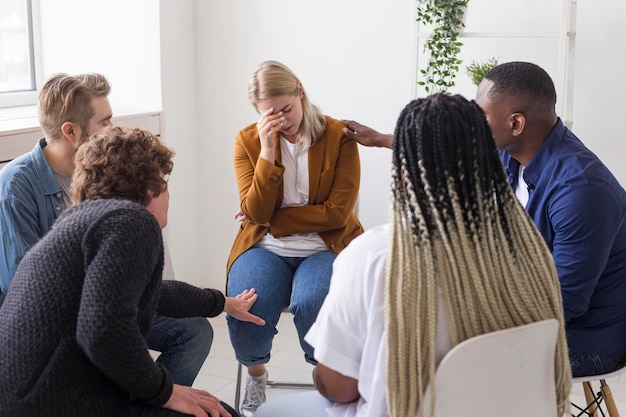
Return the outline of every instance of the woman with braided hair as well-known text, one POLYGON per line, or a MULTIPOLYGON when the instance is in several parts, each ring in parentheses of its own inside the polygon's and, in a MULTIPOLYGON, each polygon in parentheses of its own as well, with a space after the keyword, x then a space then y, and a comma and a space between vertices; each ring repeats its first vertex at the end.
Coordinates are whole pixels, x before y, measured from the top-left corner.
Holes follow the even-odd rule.
MULTIPOLYGON (((421 408, 427 386, 433 381, 437 364, 453 346, 474 336, 553 318, 560 322, 555 359, 556 394, 560 416, 567 409, 571 375, 563 323, 563 312, 559 284, 550 252, 513 192, 506 178, 485 116, 476 103, 459 96, 436 94, 410 102, 399 116, 394 136, 389 224, 372 229, 353 241, 336 259, 329 293, 319 314, 306 339, 314 347, 317 366, 314 379, 321 395, 307 400, 317 403, 316 415, 324 415, 320 408, 327 408, 330 416, 430 416, 432 411, 421 408)), ((260 408, 257 417, 289 415, 288 400, 277 399, 260 408)), ((296 403, 300 410, 310 409, 300 397, 296 403)), ((308 392, 301 397, 313 397, 308 392)))

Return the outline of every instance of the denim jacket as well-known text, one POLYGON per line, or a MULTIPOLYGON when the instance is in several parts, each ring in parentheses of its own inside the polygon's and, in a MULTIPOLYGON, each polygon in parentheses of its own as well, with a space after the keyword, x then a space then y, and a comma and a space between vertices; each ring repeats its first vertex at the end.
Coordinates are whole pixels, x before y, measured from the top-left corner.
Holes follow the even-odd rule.
POLYGON ((47 144, 45 138, 41 138, 32 151, 15 159, 0 170, 0 291, 6 292, 20 261, 24 255, 50 228, 55 220, 64 209, 63 192, 61 187, 56 180, 50 167, 44 155, 43 149, 47 144))

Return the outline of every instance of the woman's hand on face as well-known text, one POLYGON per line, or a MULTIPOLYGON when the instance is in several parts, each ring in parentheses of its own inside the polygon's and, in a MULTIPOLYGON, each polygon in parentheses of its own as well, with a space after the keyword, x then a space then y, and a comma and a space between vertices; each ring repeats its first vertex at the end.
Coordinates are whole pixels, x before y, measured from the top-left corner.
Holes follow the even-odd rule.
POLYGON ((284 126, 284 117, 281 112, 275 114, 273 113, 274 109, 270 108, 261 114, 261 118, 257 124, 257 129, 259 133, 262 154, 266 151, 271 151, 271 159, 273 162, 273 152, 277 142, 274 139, 274 135, 284 126))

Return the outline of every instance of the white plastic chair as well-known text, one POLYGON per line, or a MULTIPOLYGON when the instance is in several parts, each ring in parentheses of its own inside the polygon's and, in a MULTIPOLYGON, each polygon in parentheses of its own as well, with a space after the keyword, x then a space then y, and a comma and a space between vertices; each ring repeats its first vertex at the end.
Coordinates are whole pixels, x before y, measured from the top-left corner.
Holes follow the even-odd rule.
MULTIPOLYGON (((530 415, 544 417, 557 417, 557 410, 555 380, 555 352, 558 329, 558 320, 552 319, 477 336, 462 342, 447 353, 437 368, 435 378, 435 417, 526 417, 530 415)), ((326 415, 324 408, 330 406, 315 392, 283 396, 270 400, 259 409, 259 415, 275 417, 291 417, 295 415, 294 410, 304 410, 297 415, 326 415)), ((425 394, 425 415, 430 416, 430 387, 425 394)))
MULTIPOLYGON (((555 387, 555 352, 558 329, 558 323, 556 318, 481 335, 462 342, 449 351, 438 366, 435 378, 435 417, 476 417, 527 417, 531 407, 533 416, 557 416, 557 407, 555 387)), ((427 416, 430 409, 430 388, 425 395, 425 410, 427 416)))
POLYGON ((586 402, 585 408, 581 408, 572 402, 572 407, 578 410, 579 414, 572 414, 572 416, 580 417, 581 416, 591 416, 595 417, 600 416, 621 417, 615 403, 611 390, 606 380, 626 372, 626 365, 621 368, 607 374, 578 377, 572 379, 572 383, 582 383, 586 402), (592 381, 600 381, 599 391, 596 393, 593 392, 592 381), (606 414, 601 406, 602 402, 604 402, 608 414, 606 414))

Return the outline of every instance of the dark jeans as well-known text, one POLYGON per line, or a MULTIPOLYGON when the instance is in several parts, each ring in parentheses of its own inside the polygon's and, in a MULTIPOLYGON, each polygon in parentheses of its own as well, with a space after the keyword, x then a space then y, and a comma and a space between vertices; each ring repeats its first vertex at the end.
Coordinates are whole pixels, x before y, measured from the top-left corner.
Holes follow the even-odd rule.
MULTIPOLYGON (((131 410, 130 417, 188 417, 189 415, 162 408, 148 406, 146 405, 139 404, 134 406, 131 410)), ((240 417, 240 414, 234 409, 227 404, 221 401, 222 406, 230 413, 232 417, 240 417)))
POLYGON ((578 377, 605 374, 616 370, 622 367, 625 363, 622 359, 618 359, 590 352, 570 352, 569 354, 573 377, 578 377))
POLYGON ((208 320, 204 317, 182 318, 174 318, 156 315, 151 328, 146 337, 146 343, 150 349, 161 352, 156 361, 162 365, 168 370, 175 384, 191 386, 209 353, 213 338, 213 330, 208 320))

